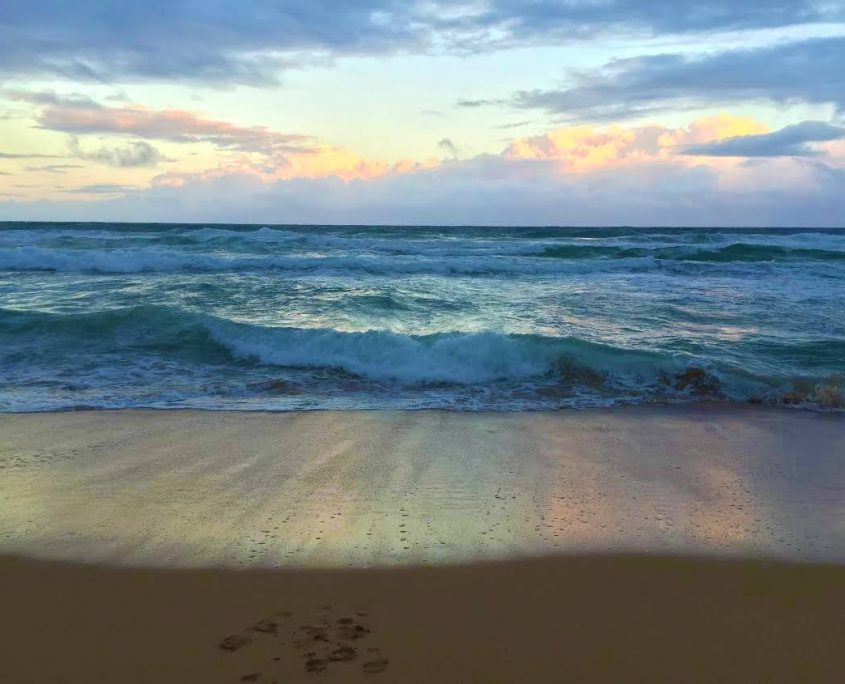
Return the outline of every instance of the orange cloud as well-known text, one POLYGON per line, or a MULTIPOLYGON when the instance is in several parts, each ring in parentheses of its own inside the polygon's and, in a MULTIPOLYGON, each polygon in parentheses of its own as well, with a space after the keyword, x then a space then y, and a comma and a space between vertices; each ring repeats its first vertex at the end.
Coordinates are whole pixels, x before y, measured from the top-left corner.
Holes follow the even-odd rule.
MULTIPOLYGON (((724 113, 696 120, 684 127, 674 128, 658 125, 651 125, 627 128, 620 126, 597 128, 588 126, 562 127, 545 134, 515 139, 500 154, 490 156, 505 162, 527 160, 552 162, 561 174, 582 173, 652 162, 670 162, 681 167, 706 166, 719 169, 724 181, 738 183, 743 172, 739 167, 741 160, 729 159, 703 159, 684 155, 684 148, 689 145, 707 143, 734 137, 769 132, 768 126, 749 117, 739 117, 724 113)), ((158 177, 154 182, 158 185, 180 186, 187 180, 220 178, 232 174, 248 175, 269 183, 277 180, 308 179, 334 177, 347 181, 372 179, 432 169, 443 164, 438 160, 387 162, 362 158, 349 150, 315 142, 308 150, 290 150, 282 155, 272 155, 259 164, 247 154, 199 174, 190 172, 171 172, 158 177)))
POLYGON ((263 164, 258 164, 246 157, 200 173, 171 172, 157 177, 154 182, 158 185, 180 187, 189 179, 202 179, 207 180, 224 177, 233 174, 243 174, 256 177, 265 182, 302 178, 307 179, 334 177, 346 181, 372 179, 389 175, 410 173, 436 167, 440 162, 434 159, 423 161, 403 160, 393 164, 382 161, 365 159, 343 148, 327 145, 318 145, 307 152, 290 154, 263 164))
POLYGON ((702 118, 694 121, 686 127, 667 131, 661 138, 660 143, 662 147, 669 147, 682 145, 708 143, 734 137, 767 133, 771 130, 768 126, 749 117, 735 116, 728 113, 721 113, 716 115, 702 118))
POLYGON ((679 148, 690 144, 710 142, 732 137, 769 132, 769 127, 748 117, 739 117, 724 113, 697 120, 685 127, 673 129, 658 125, 652 125, 629 128, 614 126, 599 128, 584 126, 559 128, 542 135, 521 138, 513 141, 503 152, 503 156, 510 159, 549 160, 557 162, 562 172, 582 172, 617 165, 678 157, 679 148))

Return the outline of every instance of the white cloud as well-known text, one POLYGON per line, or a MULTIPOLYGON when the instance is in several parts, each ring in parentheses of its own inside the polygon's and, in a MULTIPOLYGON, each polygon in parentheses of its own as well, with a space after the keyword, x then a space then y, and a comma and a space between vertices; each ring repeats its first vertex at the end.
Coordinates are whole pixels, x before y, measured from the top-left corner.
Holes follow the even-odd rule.
POLYGON ((407 173, 393 173, 372 179, 345 181, 334 177, 268 180, 246 173, 188 178, 180 187, 161 185, 117 199, 82 203, 0 203, 0 219, 108 220, 273 223, 528 225, 742 225, 839 226, 845 207, 845 173, 833 167, 791 159, 763 160, 758 164, 733 169, 729 184, 718 170, 705 166, 682 166, 671 160, 608 167, 580 174, 556 174, 553 160, 509 160, 498 156, 484 156, 466 161, 446 162, 439 167, 407 173))

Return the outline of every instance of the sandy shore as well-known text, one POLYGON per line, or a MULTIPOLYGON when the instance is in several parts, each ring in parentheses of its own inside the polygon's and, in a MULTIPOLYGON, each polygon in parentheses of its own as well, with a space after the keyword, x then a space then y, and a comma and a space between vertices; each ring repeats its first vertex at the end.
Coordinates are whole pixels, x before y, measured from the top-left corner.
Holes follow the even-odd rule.
POLYGON ((0 644, 0 681, 89 683, 357 681, 413 682, 616 681, 839 681, 845 676, 845 656, 840 635, 845 596, 845 417, 725 405, 510 414, 335 412, 281 414, 135 411, 0 415, 0 644))
POLYGON ((477 565, 357 570, 137 570, 1 559, 0 570, 3 618, 0 622, 0 681, 20 683, 41 682, 131 684, 326 681, 418 682, 699 681, 834 682, 845 678, 845 652, 841 644, 842 613, 845 608, 845 566, 635 557, 576 557, 477 565))
POLYGON ((179 411, 102 411, 0 416, 0 553, 58 559, 169 566, 359 566, 483 560, 554 553, 639 552, 760 556, 821 561, 845 561, 845 416, 756 407, 700 405, 534 413, 376 412, 248 413, 179 411))

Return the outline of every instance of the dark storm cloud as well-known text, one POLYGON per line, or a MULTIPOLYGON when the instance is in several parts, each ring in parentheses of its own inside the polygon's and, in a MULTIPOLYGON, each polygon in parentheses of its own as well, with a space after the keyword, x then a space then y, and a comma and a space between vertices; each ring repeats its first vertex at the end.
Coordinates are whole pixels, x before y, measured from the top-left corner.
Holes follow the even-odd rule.
POLYGON ((296 66, 303 53, 317 53, 331 56, 425 51, 449 44, 460 50, 485 50, 504 45, 536 44, 609 31, 658 34, 785 26, 798 23, 841 20, 845 15, 842 3, 805 0, 761 0, 745 3, 728 0, 574 0, 565 3, 548 0, 494 0, 479 8, 478 3, 395 0, 255 0, 247 4, 226 0, 124 0, 120 3, 106 0, 5 0, 0 5, 0 71, 6 76, 54 76, 87 81, 151 80, 155 81, 194 80, 210 83, 272 83, 281 67, 296 66))
POLYGON ((771 133, 736 137, 705 144, 688 146, 682 152, 687 155, 714 156, 757 157, 802 156, 819 156, 820 152, 811 147, 811 143, 824 142, 845 138, 845 129, 822 122, 814 121, 808 121, 786 127, 771 133))
POLYGON ((691 109, 736 101, 765 101, 783 104, 802 102, 817 104, 832 104, 841 110, 845 108, 845 79, 843 69, 845 62, 845 38, 828 38, 751 50, 737 50, 698 57, 660 55, 613 61, 600 71, 578 74, 572 87, 560 90, 518 92, 514 101, 520 107, 541 109, 568 119, 613 119, 647 114, 670 107, 691 109))

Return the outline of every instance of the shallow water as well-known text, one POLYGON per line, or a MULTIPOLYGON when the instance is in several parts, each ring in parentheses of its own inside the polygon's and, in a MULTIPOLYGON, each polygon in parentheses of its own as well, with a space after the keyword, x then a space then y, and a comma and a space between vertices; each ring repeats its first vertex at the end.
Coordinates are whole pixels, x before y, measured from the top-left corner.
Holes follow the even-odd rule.
POLYGON ((101 407, 185 407, 247 409, 389 408, 530 409, 668 401, 749 400, 829 409, 841 407, 845 370, 845 231, 838 230, 313 227, 18 223, 0 225, 0 411, 19 411, 101 407))

